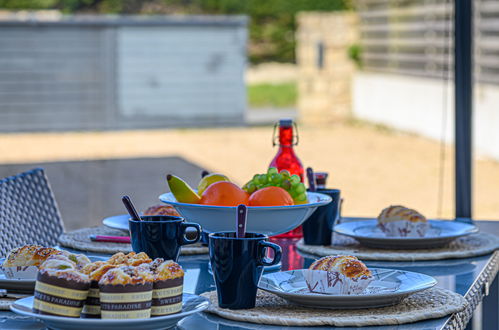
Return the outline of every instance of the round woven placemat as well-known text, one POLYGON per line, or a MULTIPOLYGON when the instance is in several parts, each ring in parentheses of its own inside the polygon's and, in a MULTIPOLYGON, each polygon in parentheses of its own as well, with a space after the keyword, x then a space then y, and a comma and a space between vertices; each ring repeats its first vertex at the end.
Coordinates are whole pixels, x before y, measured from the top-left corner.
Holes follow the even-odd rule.
MULTIPOLYGON (((59 242, 61 246, 83 251, 112 254, 120 252, 128 253, 132 251, 132 248, 130 244, 120 243, 98 242, 94 242, 89 239, 89 235, 121 236, 124 236, 122 231, 104 226, 85 228, 62 234, 59 238, 59 242)), ((181 251, 181 255, 189 255, 204 254, 208 253, 208 247, 203 246, 199 243, 182 246, 181 251)))
POLYGON ((294 305, 275 295, 261 290, 258 291, 256 305, 254 309, 237 310, 223 309, 218 307, 216 290, 201 294, 211 300, 211 304, 205 312, 212 313, 221 317, 232 320, 270 325, 293 326, 372 326, 401 324, 442 317, 457 312, 464 310, 467 304, 466 300, 460 295, 448 290, 437 288, 433 288, 409 296, 397 305, 382 308, 366 309, 335 310, 311 308, 294 305))
POLYGON ((478 233, 456 239, 445 247, 429 249, 405 250, 401 250, 379 249, 364 247, 355 240, 351 238, 336 234, 333 241, 333 245, 329 246, 319 246, 305 245, 301 239, 297 244, 298 250, 317 256, 340 255, 354 255, 360 259, 365 260, 404 261, 438 260, 464 258, 473 257, 488 254, 499 249, 499 237, 491 234, 483 233, 478 233))

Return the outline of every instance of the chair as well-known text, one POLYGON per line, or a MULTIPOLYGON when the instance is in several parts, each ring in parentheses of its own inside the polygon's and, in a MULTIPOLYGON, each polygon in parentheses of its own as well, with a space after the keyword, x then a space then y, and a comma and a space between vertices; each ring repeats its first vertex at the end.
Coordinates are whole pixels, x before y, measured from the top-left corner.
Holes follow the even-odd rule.
POLYGON ((11 249, 26 244, 37 244, 47 246, 55 246, 58 242, 58 237, 63 233, 64 229, 62 219, 55 199, 46 176, 43 169, 36 168, 29 171, 13 176, 2 179, 0 179, 0 257, 5 256, 11 249))

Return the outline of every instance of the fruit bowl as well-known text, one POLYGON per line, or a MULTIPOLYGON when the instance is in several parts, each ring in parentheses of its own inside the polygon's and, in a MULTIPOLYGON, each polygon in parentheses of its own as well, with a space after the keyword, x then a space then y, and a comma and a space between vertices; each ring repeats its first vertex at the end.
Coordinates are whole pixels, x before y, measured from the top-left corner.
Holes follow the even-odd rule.
MULTIPOLYGON (((287 206, 248 207, 247 223, 246 230, 250 232, 263 233, 272 236, 287 232, 299 226, 315 211, 317 207, 325 205, 332 201, 331 197, 324 194, 312 192, 308 192, 307 196, 309 203, 287 206)), ((200 224, 205 232, 234 231, 236 227, 236 207, 181 203, 176 200, 172 193, 166 193, 159 196, 159 199, 163 202, 174 206, 179 213, 190 222, 195 222, 200 224)))

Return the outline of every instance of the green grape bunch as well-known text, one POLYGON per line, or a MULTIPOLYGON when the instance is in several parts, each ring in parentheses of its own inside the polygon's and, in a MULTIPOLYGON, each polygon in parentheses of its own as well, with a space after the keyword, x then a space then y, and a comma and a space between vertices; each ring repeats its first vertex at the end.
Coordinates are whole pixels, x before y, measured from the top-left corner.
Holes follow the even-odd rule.
POLYGON ((250 194, 260 189, 271 186, 281 187, 289 193, 293 199, 295 204, 303 204, 308 202, 307 198, 305 185, 301 181, 299 175, 291 175, 289 171, 283 170, 279 173, 276 167, 270 167, 266 174, 255 174, 252 179, 243 186, 243 190, 250 194))

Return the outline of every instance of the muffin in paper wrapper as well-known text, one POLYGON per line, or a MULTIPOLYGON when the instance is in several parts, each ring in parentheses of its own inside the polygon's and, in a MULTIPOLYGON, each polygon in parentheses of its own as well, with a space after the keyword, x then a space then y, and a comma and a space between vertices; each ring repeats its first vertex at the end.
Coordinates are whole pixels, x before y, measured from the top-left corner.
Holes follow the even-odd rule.
POLYGON ((379 222, 378 226, 384 234, 388 237, 397 237, 416 238, 420 238, 425 236, 430 226, 428 222, 418 221, 414 222, 406 220, 399 220, 397 221, 383 222, 379 222))
POLYGON ((336 295, 352 295, 361 294, 368 286, 370 282, 374 280, 374 276, 361 276, 357 278, 350 278, 339 272, 335 271, 313 270, 304 270, 306 283, 310 291, 314 293, 318 293, 336 295))

